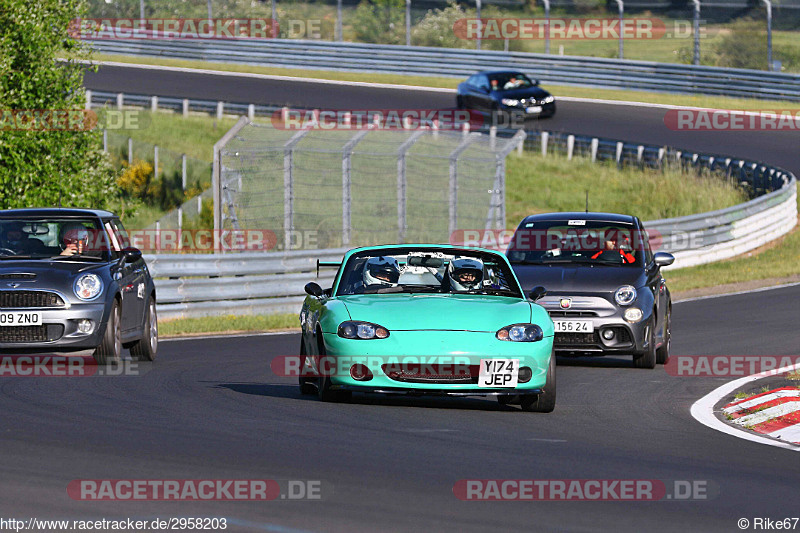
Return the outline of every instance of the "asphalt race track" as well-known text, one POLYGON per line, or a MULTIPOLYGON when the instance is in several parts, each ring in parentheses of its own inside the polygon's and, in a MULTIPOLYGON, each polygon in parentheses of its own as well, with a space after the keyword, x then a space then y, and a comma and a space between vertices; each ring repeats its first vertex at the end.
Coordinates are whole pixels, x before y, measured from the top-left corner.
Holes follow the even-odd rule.
MULTIPOLYGON (((415 399, 357 395, 351 404, 326 404, 299 394, 294 378, 277 377, 269 368, 272 358, 298 352, 299 334, 163 341, 156 363, 142 365, 142 376, 107 378, 0 378, 3 411, 0 447, 0 517, 77 519, 227 517, 230 531, 527 531, 734 532, 739 519, 797 517, 797 484, 800 466, 797 453, 731 437, 702 426, 689 415, 691 403, 731 378, 673 377, 660 366, 653 371, 632 369, 629 358, 559 359, 557 407, 553 414, 532 414, 485 399, 415 399), (67 484, 77 479, 234 479, 321 480, 321 501, 223 502, 125 501, 107 502, 77 501, 67 496, 67 484), (626 480, 697 481, 706 483, 710 497, 704 500, 617 501, 465 502, 454 497, 453 484, 464 479, 626 480)), ((673 309, 673 355, 797 355, 800 338, 796 325, 800 285, 787 288, 679 303, 673 309)), ((546 121, 546 128, 679 145, 759 158, 798 172, 797 140, 789 134, 704 135, 686 139, 662 126, 663 110, 562 102, 555 119, 546 121)), ((307 87, 291 92, 266 82, 183 82, 159 72, 158 77, 104 69, 86 79, 88 88, 146 93, 163 86, 159 93, 215 99, 228 89, 230 101, 268 102, 293 97, 297 106, 321 94, 330 108, 360 94, 373 95, 357 107, 449 107, 451 97, 439 94, 348 90, 345 86, 307 87)))

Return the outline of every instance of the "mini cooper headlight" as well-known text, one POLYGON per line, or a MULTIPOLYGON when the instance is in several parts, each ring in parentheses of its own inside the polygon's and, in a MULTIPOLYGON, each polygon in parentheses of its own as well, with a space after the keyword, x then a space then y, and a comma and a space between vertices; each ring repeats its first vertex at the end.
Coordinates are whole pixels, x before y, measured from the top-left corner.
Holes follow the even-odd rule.
POLYGON ((618 288, 614 296, 616 303, 621 306, 626 306, 631 304, 636 298, 637 294, 636 290, 633 286, 625 285, 618 288))
POLYGON ((337 332, 338 336, 348 339, 360 339, 364 340, 375 339, 383 339, 389 337, 389 331, 385 328, 379 325, 371 323, 358 321, 345 321, 340 324, 337 332))
POLYGON ((74 294, 80 299, 86 301, 92 300, 101 294, 103 287, 103 283, 99 276, 89 273, 91 274, 85 274, 76 279, 74 286, 74 294))
POLYGON ((515 107, 519 105, 520 101, 516 99, 512 99, 504 98, 502 99, 501 100, 502 104, 508 106, 515 107))
POLYGON ((497 339, 505 341, 522 342, 534 342, 542 340, 543 336, 543 331, 538 325, 532 324, 516 324, 514 325, 507 326, 497 331, 496 336, 497 339))

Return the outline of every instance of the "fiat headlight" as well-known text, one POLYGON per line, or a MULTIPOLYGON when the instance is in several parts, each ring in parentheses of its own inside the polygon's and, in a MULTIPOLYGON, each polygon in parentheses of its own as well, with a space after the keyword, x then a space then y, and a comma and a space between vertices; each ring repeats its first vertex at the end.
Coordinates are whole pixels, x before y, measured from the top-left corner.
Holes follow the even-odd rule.
POLYGON ((86 301, 92 300, 101 294, 103 287, 103 283, 99 276, 95 274, 85 274, 76 279, 74 286, 74 294, 80 299, 86 301))
POLYGON ((633 286, 625 285, 617 289, 614 296, 616 303, 621 306, 627 306, 631 304, 636 298, 637 294, 636 290, 633 286))
POLYGON ((625 310, 624 316, 625 320, 629 322, 634 323, 639 321, 643 318, 643 313, 640 309, 634 307, 625 310))

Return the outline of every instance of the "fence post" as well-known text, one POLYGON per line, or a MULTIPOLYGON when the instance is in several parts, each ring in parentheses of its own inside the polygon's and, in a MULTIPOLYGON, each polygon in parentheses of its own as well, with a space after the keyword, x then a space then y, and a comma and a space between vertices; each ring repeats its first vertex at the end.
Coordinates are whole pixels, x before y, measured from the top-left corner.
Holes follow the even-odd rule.
POLYGON ((422 136, 428 132, 424 129, 420 129, 412 133, 407 140, 402 143, 398 149, 397 172, 397 203, 398 225, 398 242, 402 244, 405 242, 407 227, 406 213, 407 191, 406 164, 406 154, 413 144, 422 136))
POLYGON ((255 117, 255 105, 253 104, 249 104, 248 107, 248 120, 253 121, 255 117))
POLYGON ((85 92, 86 101, 85 102, 85 110, 90 110, 92 106, 92 91, 88 89, 85 92))
POLYGON ((222 201, 223 197, 222 182, 221 150, 248 122, 246 117, 240 117, 236 124, 218 141, 214 144, 213 151, 212 174, 213 207, 214 227, 214 252, 222 252, 220 231, 222 228, 222 201))
POLYGON ((155 113, 158 109, 158 96, 151 96, 151 112, 155 113))
POLYGON ((545 131, 541 133, 541 150, 542 156, 546 156, 548 154, 547 153, 549 133, 545 131))
POLYGON ((345 247, 350 244, 352 228, 351 219, 351 210, 352 206, 351 197, 351 159, 353 150, 357 143, 363 139, 373 126, 369 128, 358 131, 345 145, 342 151, 343 154, 342 163, 342 243, 345 247))
POLYGON ((158 180, 159 155, 159 149, 158 145, 154 145, 154 171, 153 169, 154 175, 154 180, 158 180))
POLYGON ((481 134, 475 133, 464 138, 458 146, 451 153, 449 157, 449 215, 448 232, 450 237, 457 228, 457 223, 458 179, 457 171, 458 165, 458 159, 463 151, 467 149, 470 144, 478 138, 480 138, 481 134))
POLYGON ((118 110, 120 110, 123 108, 124 100, 124 93, 118 93, 116 99, 116 105, 118 110))
POLYGON ((592 162, 596 161, 599 143, 599 139, 597 138, 592 138, 591 143, 591 158, 592 162))
POLYGON ((133 140, 130 136, 128 139, 128 167, 132 166, 133 162, 133 140))
POLYGON ((182 186, 182 190, 185 192, 187 188, 187 159, 186 154, 181 154, 181 166, 182 186))
POLYGON ((617 142, 616 147, 616 159, 617 165, 621 165, 622 161, 622 156, 624 143, 622 142, 617 142))
POLYGON ((103 152, 108 153, 108 133, 107 129, 103 128, 103 152))
POLYGON ((217 105, 216 112, 216 116, 217 120, 221 120, 223 118, 224 110, 224 102, 218 100, 217 105))
POLYGON ((490 148, 494 151, 496 147, 496 143, 497 127, 496 126, 491 126, 490 129, 489 133, 490 137, 490 148))
POLYGON ((568 135, 567 140, 567 158, 568 160, 572 160, 574 152, 574 143, 575 139, 574 135, 568 135))
MULTIPOLYGON (((179 232, 182 228, 182 224, 183 214, 182 206, 177 207, 177 228, 179 232)), ((180 247, 181 240, 179 237, 178 242, 178 247, 180 247)))
POLYGON ((284 172, 284 220, 283 224, 284 234, 284 249, 288 250, 291 242, 294 229, 293 222, 293 207, 294 203, 293 186, 293 172, 294 164, 293 153, 296 145, 312 128, 306 128, 294 134, 289 141, 284 144, 284 164, 283 168, 284 172))
POLYGON ((189 111, 189 99, 183 99, 182 102, 182 116, 184 117, 188 117, 189 111))

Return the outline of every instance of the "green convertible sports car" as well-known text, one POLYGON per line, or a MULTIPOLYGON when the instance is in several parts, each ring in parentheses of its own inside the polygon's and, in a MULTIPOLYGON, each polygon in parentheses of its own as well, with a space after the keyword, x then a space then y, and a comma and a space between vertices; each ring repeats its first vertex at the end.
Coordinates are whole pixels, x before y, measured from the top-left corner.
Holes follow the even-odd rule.
POLYGON ((305 285, 307 295, 300 316, 302 326, 300 388, 302 394, 316 394, 324 401, 345 401, 355 392, 446 395, 453 396, 495 396, 501 404, 519 403, 524 410, 546 412, 554 410, 556 394, 555 359, 553 352, 554 325, 546 310, 533 302, 545 294, 544 287, 535 287, 527 299, 505 256, 494 251, 441 245, 385 245, 349 250, 341 263, 318 263, 324 267, 339 267, 331 288, 324 290, 314 281, 305 285))

